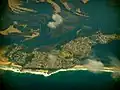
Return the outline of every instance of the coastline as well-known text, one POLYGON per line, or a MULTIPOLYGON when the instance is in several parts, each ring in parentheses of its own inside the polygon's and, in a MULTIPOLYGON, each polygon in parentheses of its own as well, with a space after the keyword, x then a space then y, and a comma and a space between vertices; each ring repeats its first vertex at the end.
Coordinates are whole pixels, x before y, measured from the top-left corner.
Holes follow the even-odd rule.
MULTIPOLYGON (((72 68, 64 69, 60 69, 50 73, 48 73, 48 70, 37 70, 25 69, 21 71, 19 68, 13 67, 4 66, 0 66, 0 70, 9 71, 11 71, 17 73, 24 74, 28 73, 29 74, 42 75, 45 77, 47 77, 60 72, 73 71, 89 71, 88 68, 87 68, 83 66, 76 66, 72 68)), ((116 72, 120 73, 120 69, 115 67, 104 67, 104 69, 99 71, 102 72, 108 72, 112 73, 116 72)))

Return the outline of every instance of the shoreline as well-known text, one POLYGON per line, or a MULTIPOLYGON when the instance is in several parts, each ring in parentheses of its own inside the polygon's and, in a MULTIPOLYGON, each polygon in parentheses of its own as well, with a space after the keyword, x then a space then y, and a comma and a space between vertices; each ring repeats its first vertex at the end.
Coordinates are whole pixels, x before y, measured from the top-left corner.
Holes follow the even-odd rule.
MULTIPOLYGON (((34 71, 30 69, 25 69, 21 71, 19 68, 13 67, 1 66, 0 69, 1 70, 7 71, 11 71, 16 73, 25 74, 30 74, 41 75, 45 77, 47 77, 60 72, 74 71, 89 71, 88 68, 87 68, 83 66, 76 66, 72 68, 66 69, 60 69, 56 71, 52 72, 48 74, 47 71, 48 70, 34 70, 34 71)), ((111 67, 104 67, 104 69, 99 71, 98 73, 99 75, 99 72, 109 72, 113 73, 116 72, 120 73, 120 69, 119 68, 111 67)), ((94 73, 94 72, 93 71, 93 73, 94 73)))

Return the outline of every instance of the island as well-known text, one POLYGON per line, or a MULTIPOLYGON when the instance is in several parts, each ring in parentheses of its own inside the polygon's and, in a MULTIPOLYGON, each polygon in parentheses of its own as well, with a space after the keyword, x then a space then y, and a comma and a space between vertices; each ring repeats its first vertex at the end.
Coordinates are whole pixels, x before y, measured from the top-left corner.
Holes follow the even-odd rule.
MULTIPOLYGON (((22 46, 15 44, 9 46, 4 49, 5 50, 3 54, 2 52, 1 56, 5 56, 4 57, 1 57, 0 65, 0 69, 9 70, 10 70, 21 73, 28 73, 41 74, 45 76, 48 76, 57 72, 63 71, 76 70, 89 70, 89 66, 88 68, 87 64, 81 64, 81 60, 82 61, 89 56, 91 52, 92 46, 96 45, 97 43, 104 44, 110 43, 111 41, 116 40, 120 40, 120 35, 112 34, 114 35, 105 35, 99 31, 100 32, 95 32, 97 33, 93 35, 88 37, 81 37, 83 36, 78 37, 74 40, 72 40, 65 44, 61 46, 61 47, 58 51, 58 49, 47 52, 42 52, 37 49, 35 49, 31 52, 27 52, 23 51, 25 47, 21 45, 22 46), (6 61, 3 61, 4 58, 5 57, 6 59, 6 61)), ((107 72, 118 72, 120 69, 119 67, 111 67, 103 66, 103 68, 98 71, 107 72)))

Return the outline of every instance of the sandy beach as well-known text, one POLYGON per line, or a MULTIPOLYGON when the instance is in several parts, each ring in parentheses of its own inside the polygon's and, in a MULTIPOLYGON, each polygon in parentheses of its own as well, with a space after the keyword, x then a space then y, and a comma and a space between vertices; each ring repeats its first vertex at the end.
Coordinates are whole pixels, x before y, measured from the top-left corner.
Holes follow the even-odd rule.
MULTIPOLYGON (((46 77, 47 77, 54 74, 61 72, 72 71, 77 71, 81 70, 85 71, 89 69, 83 66, 76 66, 72 68, 66 69, 61 69, 54 72, 48 74, 47 70, 37 70, 25 69, 21 71, 20 68, 19 66, 19 68, 13 67, 4 66, 0 66, 1 71, 2 70, 6 70, 4 71, 8 70, 6 71, 12 71, 18 73, 24 74, 25 73, 33 74, 42 75, 46 77)), ((104 67, 104 69, 99 71, 103 72, 120 72, 120 69, 115 67, 104 67)))

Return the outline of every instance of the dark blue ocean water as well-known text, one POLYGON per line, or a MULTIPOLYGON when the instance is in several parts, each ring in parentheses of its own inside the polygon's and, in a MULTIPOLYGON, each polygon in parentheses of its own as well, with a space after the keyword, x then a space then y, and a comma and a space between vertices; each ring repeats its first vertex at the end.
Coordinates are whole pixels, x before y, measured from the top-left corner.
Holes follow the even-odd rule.
POLYGON ((19 74, 12 72, 5 72, 3 78, 2 78, 5 85, 9 87, 7 88, 12 88, 7 90, 22 90, 20 89, 25 90, 49 90, 47 89, 54 90, 62 90, 60 89, 65 90, 67 89, 72 90, 108 90, 112 89, 112 88, 114 84, 113 79, 111 77, 110 73, 95 74, 85 71, 77 71, 73 72, 64 72, 58 73, 49 77, 39 76, 41 75, 24 74, 19 74))
MULTIPOLYGON (((90 35, 91 35, 97 31, 97 30, 101 30, 102 32, 107 34, 111 34, 115 33, 120 34, 120 9, 118 3, 114 3, 114 0, 90 0, 90 2, 89 3, 84 5, 85 4, 80 3, 80 0, 69 0, 70 2, 70 6, 73 8, 80 8, 91 17, 88 18, 73 16, 69 17, 69 20, 74 21, 73 23, 66 22, 65 25, 68 27, 72 26, 73 28, 69 30, 67 29, 60 28, 60 27, 55 30, 49 29, 47 26, 47 22, 51 20, 51 17, 53 12, 51 11, 52 9, 51 5, 45 3, 41 4, 37 4, 33 2, 25 3, 24 4, 25 7, 33 8, 37 10, 38 12, 36 15, 31 13, 24 14, 18 15, 9 13, 2 17, 3 19, 3 27, 6 28, 15 21, 18 21, 22 23, 27 23, 29 27, 34 29, 41 28, 41 36, 34 39, 26 42, 22 44, 29 46, 29 50, 31 48, 42 47, 43 45, 50 46, 64 42, 68 42, 70 40, 75 38, 75 36, 77 29, 82 28, 81 35, 85 36, 90 35), (48 17, 44 17, 39 15, 39 13, 44 15, 49 14, 48 17), (88 28, 84 28, 83 25, 89 26, 93 28, 90 29, 88 28), (40 24, 41 22, 40 20, 45 23, 40 24), (74 17, 75 20, 73 20, 73 17, 74 17), (29 21, 24 21, 24 20, 28 20, 29 21)), ((5 86, 7 90, 59 90, 110 90, 114 83, 110 73, 94 74, 90 72, 84 71, 76 71, 74 72, 62 72, 51 76, 46 78, 42 76, 38 75, 24 74, 19 74, 11 72, 4 72, 4 74, 2 74, 2 78, 1 80, 5 86)), ((93 54, 98 57, 102 58, 103 62, 108 62, 105 60, 107 60, 106 56, 114 56, 118 58, 120 58, 120 48, 119 50, 120 41, 113 41, 112 43, 104 45, 98 45, 94 46, 93 50, 93 54)), ((22 38, 18 36, 9 36, 5 37, 2 37, 1 41, 0 43, 4 45, 13 44, 11 43, 16 43, 20 44, 19 42, 22 38)), ((63 11, 62 15, 66 14, 65 13, 65 9, 60 4, 58 0, 55 1, 61 6, 63 11)), ((24 31, 26 30, 22 29, 20 29, 24 31)))

